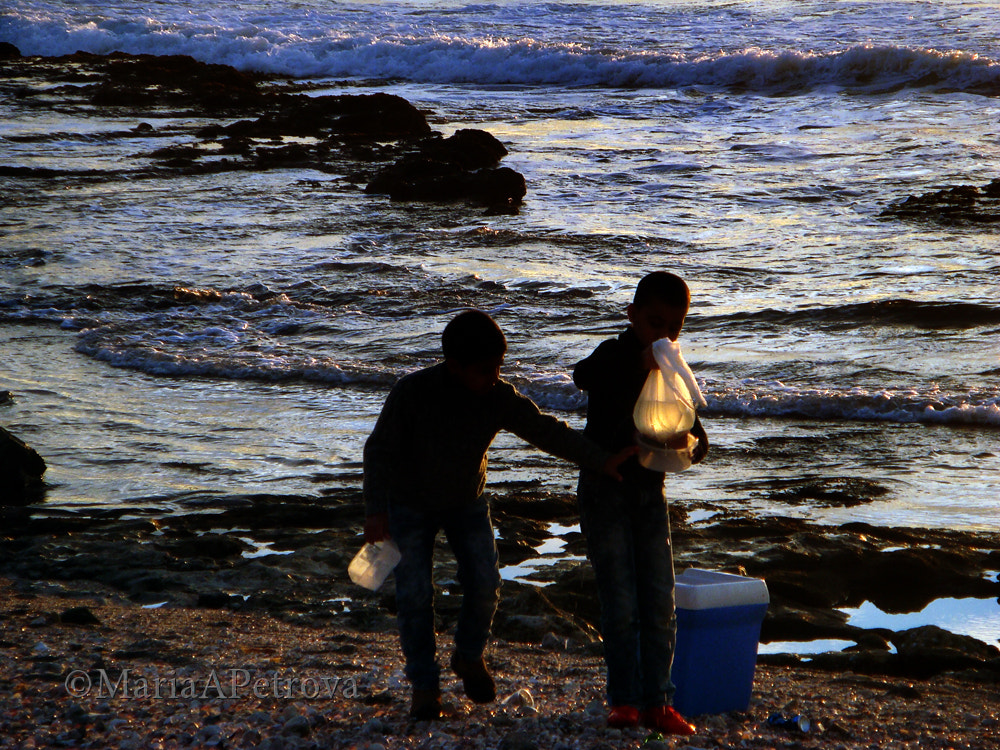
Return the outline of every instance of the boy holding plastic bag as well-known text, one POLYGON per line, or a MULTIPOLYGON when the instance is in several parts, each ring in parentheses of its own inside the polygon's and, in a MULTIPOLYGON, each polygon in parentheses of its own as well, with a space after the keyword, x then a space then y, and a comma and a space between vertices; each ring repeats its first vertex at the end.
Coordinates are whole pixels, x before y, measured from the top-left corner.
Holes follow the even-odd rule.
POLYGON ((670 706, 674 689, 670 677, 676 631, 674 604, 674 575, 667 507, 664 491, 665 471, 678 471, 702 460, 708 451, 708 440, 695 409, 705 402, 676 345, 688 310, 691 295, 683 279, 666 272, 654 272, 641 279, 627 313, 631 325, 616 338, 604 341, 574 369, 574 383, 589 395, 586 435, 610 452, 638 444, 640 453, 620 466, 623 482, 609 481, 593 470, 581 469, 578 490, 581 525, 597 580, 607 673, 608 725, 617 727, 644 726, 671 734, 692 734, 696 729, 670 706))

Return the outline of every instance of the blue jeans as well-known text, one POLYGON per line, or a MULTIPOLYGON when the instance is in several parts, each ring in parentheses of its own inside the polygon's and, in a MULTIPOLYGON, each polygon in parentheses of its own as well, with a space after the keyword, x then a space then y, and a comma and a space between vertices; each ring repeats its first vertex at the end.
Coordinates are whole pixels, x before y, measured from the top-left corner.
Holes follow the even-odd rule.
POLYGON ((473 504, 446 511, 424 512, 399 504, 391 504, 389 510, 389 531, 401 551, 401 559, 395 570, 396 601, 401 644, 406 663, 406 674, 415 689, 430 690, 438 688, 440 667, 436 659, 432 565, 436 534, 442 529, 458 563, 458 579, 463 595, 455 636, 456 653, 473 660, 481 657, 485 649, 499 598, 500 581, 498 557, 488 503, 481 498, 473 504))
POLYGON ((580 473, 578 496, 582 530, 587 540, 588 556, 595 572, 601 611, 601 627, 607 670, 607 698, 610 706, 632 706, 644 709, 670 704, 674 693, 670 675, 676 638, 675 583, 667 508, 662 484, 641 487, 586 470, 580 473))

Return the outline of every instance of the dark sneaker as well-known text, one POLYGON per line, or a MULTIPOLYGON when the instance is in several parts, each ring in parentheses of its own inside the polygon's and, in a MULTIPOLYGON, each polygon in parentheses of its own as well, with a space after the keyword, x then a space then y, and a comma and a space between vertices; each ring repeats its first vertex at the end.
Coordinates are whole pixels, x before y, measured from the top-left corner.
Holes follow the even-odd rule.
POLYGON ((667 734, 682 735, 693 735, 696 731, 695 726, 686 720, 671 706, 659 706, 655 708, 646 710, 642 717, 643 725, 648 728, 655 729, 667 734))
POLYGON ((640 713, 638 708, 627 705, 611 707, 607 720, 607 726, 614 728, 626 728, 638 726, 640 718, 640 713))
POLYGON ((471 700, 477 703, 490 703, 496 700, 496 687, 493 679, 488 671, 482 656, 477 659, 468 659, 456 653, 451 658, 451 668, 463 681, 463 687, 466 694, 471 700))
POLYGON ((419 720, 436 720, 440 718, 442 709, 441 696, 440 689, 414 689, 412 695, 412 700, 409 714, 412 719, 419 720))

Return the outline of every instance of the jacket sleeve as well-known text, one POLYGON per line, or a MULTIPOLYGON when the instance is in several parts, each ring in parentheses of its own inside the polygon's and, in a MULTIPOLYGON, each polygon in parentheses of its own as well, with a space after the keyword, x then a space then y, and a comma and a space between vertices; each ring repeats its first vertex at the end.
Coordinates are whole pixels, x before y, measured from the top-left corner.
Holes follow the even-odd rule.
POLYGON ((541 450, 586 468, 601 470, 612 454, 599 446, 564 422, 553 416, 541 413, 533 401, 508 384, 510 393, 505 402, 503 428, 525 440, 541 450))
POLYGON ((615 362, 620 356, 616 340, 608 340, 601 343, 590 355, 575 366, 573 373, 574 384, 581 390, 588 391, 607 386, 615 371, 615 362))
POLYGON ((402 388, 398 383, 388 395, 371 434, 366 441, 363 452, 364 471, 363 490, 366 512, 368 516, 387 512, 389 503, 393 473, 399 470, 399 459, 401 448, 404 443, 403 439, 406 416, 406 398, 402 388))

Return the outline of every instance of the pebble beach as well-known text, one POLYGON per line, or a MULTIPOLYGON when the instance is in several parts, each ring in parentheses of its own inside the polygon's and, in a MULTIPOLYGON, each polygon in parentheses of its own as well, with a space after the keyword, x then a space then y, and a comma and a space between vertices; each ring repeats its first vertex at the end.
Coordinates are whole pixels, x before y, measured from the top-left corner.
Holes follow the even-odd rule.
POLYGON ((591 651, 556 649, 499 641, 489 648, 488 659, 498 683, 497 705, 471 705, 452 676, 444 675, 446 713, 440 722, 412 722, 406 718, 408 700, 395 633, 294 625, 266 615, 183 608, 146 609, 109 590, 71 591, 57 583, 2 580, 0 587, 0 748, 264 748, 272 750, 413 748, 527 750, 634 748, 960 748, 988 750, 1000 743, 1000 684, 951 676, 922 681, 758 665, 749 710, 694 718, 699 733, 683 738, 652 736, 650 731, 607 729, 602 694, 602 658, 591 651), (766 720, 775 713, 808 717, 810 732, 773 727, 766 720))

